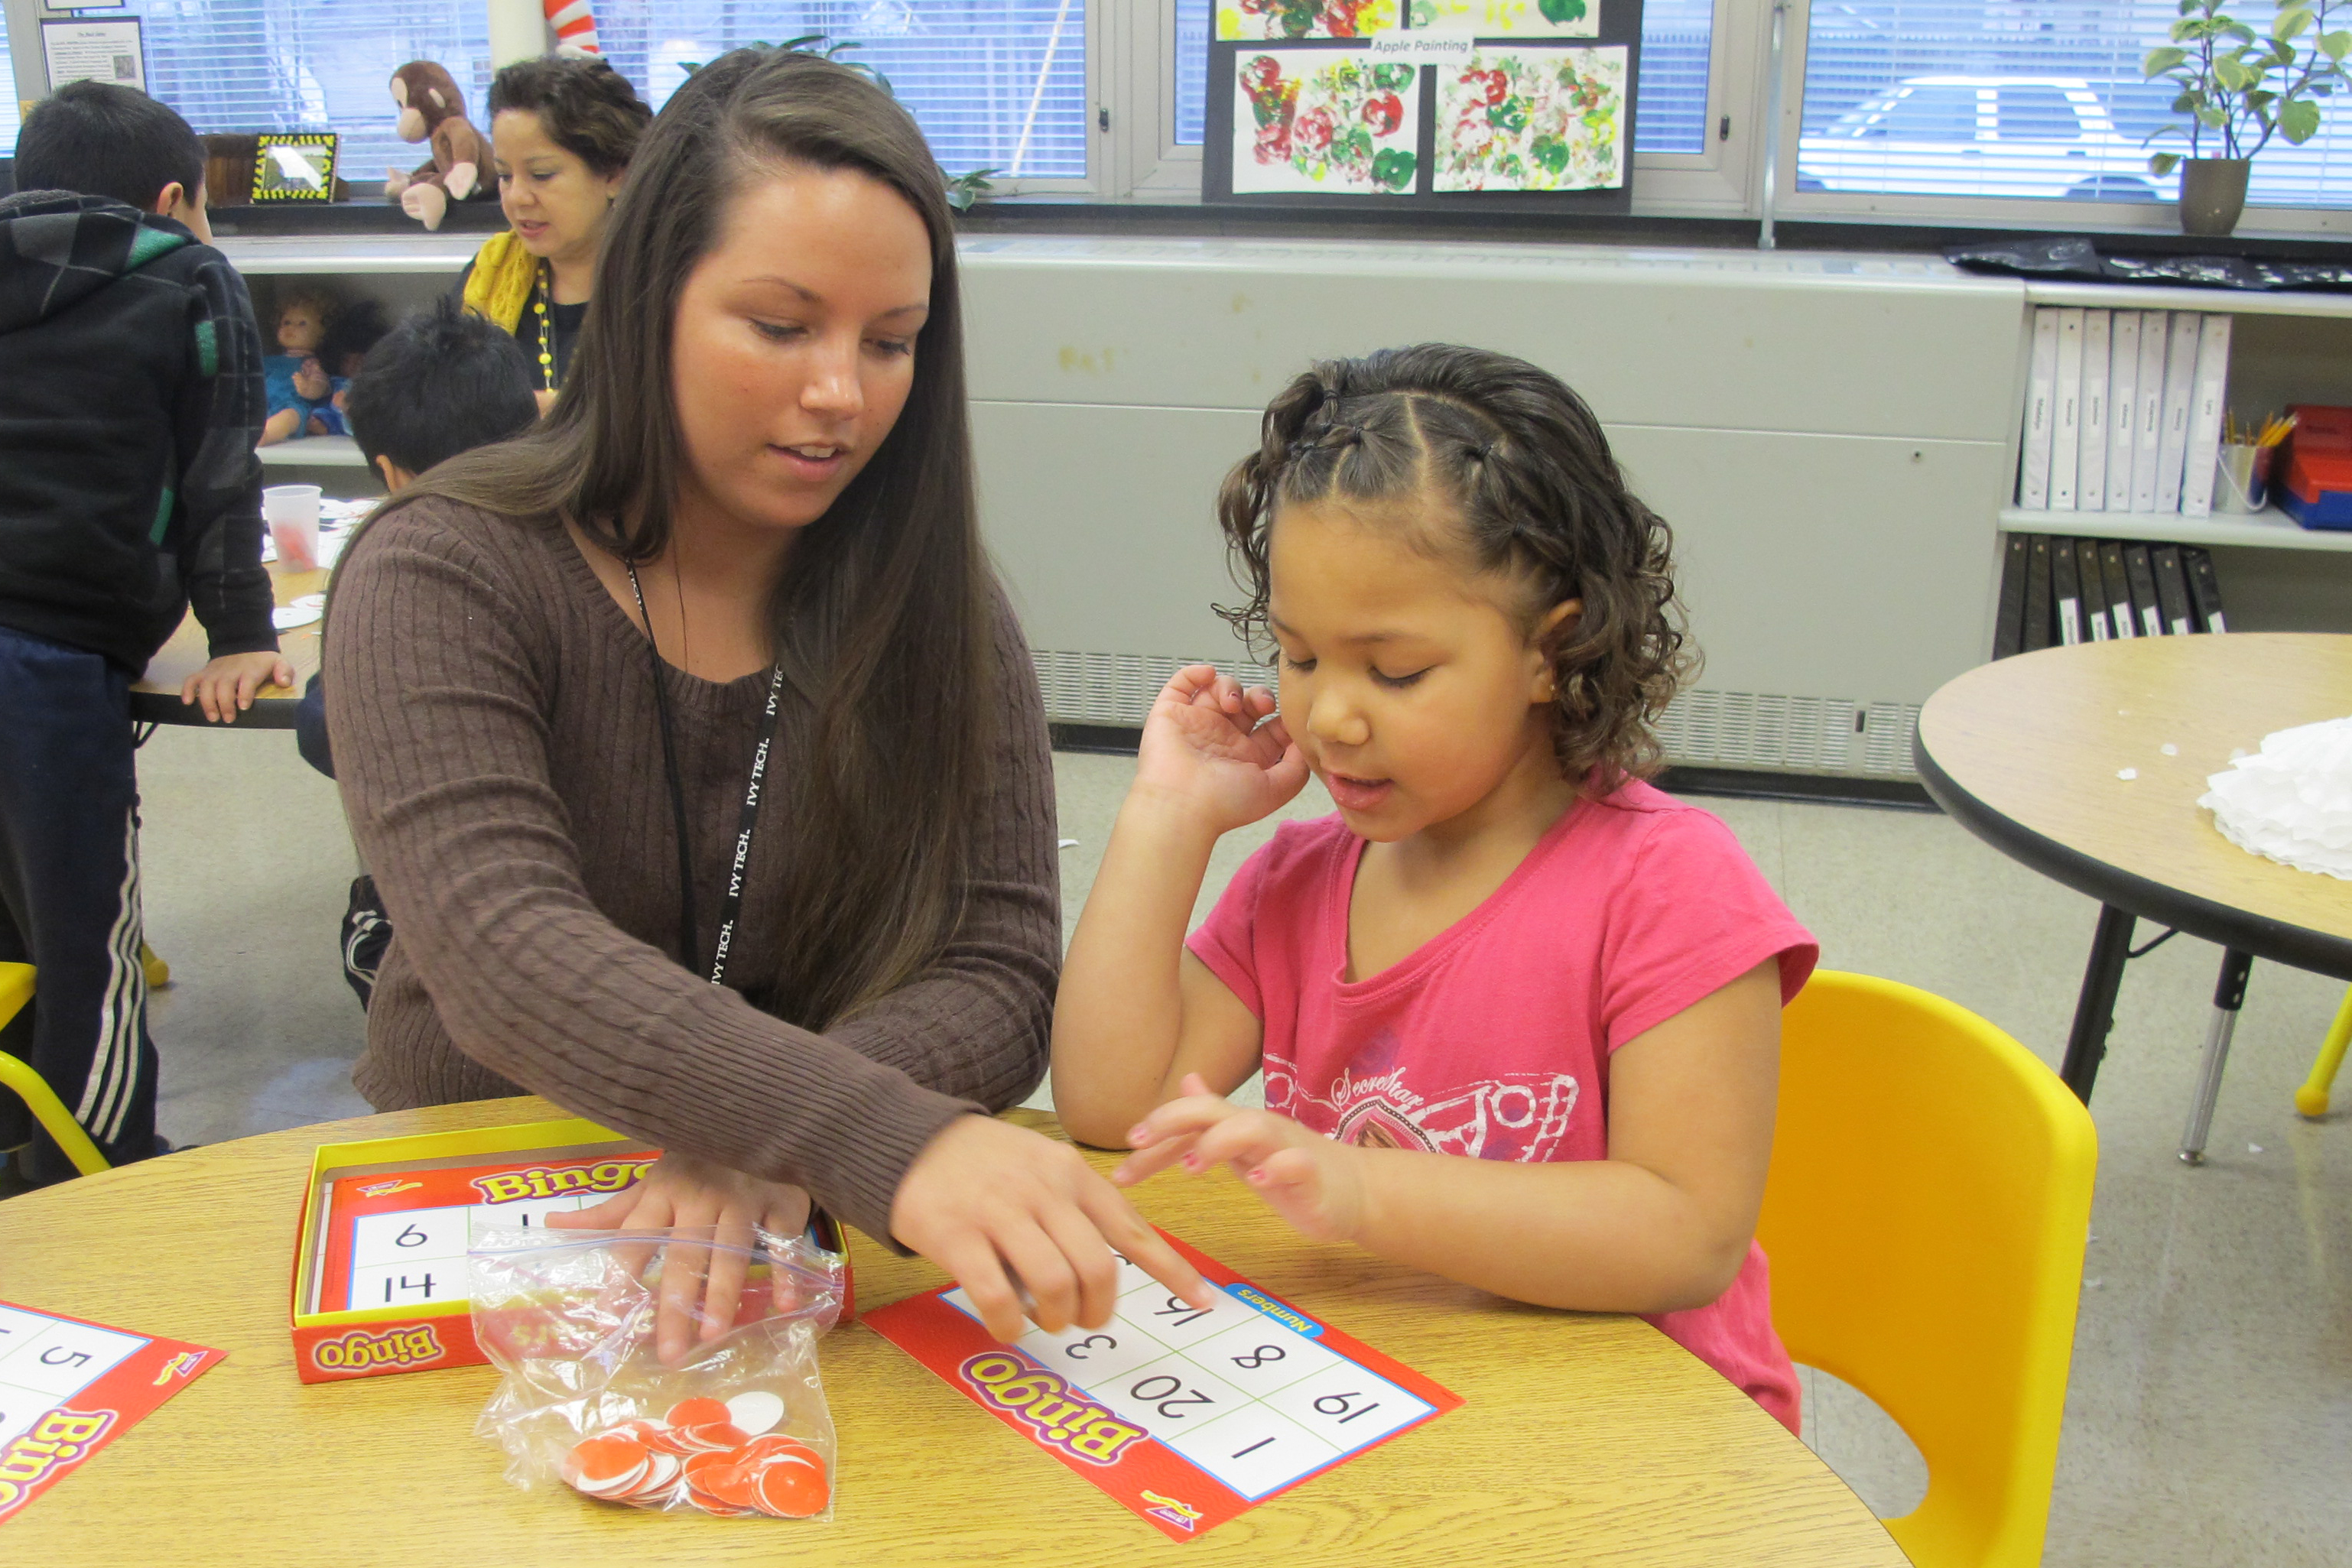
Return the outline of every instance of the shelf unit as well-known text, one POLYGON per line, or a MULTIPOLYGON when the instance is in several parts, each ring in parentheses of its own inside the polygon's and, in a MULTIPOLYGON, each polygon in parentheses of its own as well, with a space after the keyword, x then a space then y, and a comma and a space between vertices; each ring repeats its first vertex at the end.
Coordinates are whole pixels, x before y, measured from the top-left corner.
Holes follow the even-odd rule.
POLYGON ((258 447, 257 452, 265 468, 344 467, 364 469, 370 465, 352 437, 345 435, 324 435, 298 438, 276 444, 258 447))
POLYGON ((2215 514, 2202 518, 2168 513, 2124 513, 2009 508, 1998 514, 2001 532, 2141 540, 2193 545, 2352 552, 2352 530, 2305 529, 2274 507, 2251 516, 2215 514))

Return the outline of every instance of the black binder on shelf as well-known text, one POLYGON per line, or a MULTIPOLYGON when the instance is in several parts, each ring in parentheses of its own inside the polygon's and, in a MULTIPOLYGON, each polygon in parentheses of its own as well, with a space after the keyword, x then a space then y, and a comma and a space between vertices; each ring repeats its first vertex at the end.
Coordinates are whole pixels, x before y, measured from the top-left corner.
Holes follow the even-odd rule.
POLYGON ((2135 542, 2124 546, 2124 554, 2137 629, 2143 637, 2165 635, 2168 628, 2164 623, 2149 546, 2135 542))
POLYGON ((2180 552, 2190 599, 2196 612, 2200 631, 2222 634, 2228 630, 2217 577, 2210 552, 2202 547, 2182 546, 2180 552))
POLYGON ((2031 536, 2021 533, 2004 535, 2005 539, 1992 656, 1996 661, 2021 652, 2022 622, 2031 536))
POLYGON ((2111 631, 2116 639, 2127 639, 2140 635, 2140 627, 2135 616, 2122 543, 2116 539, 2101 540, 2098 552, 2104 585, 2108 601, 2111 631))
POLYGON ((2076 553, 2084 620, 2091 642, 2109 641, 2112 635, 2107 616, 2107 601, 2098 552, 2100 540, 2085 538, 2076 541, 2076 553))
POLYGON ((2053 606, 2055 611, 2057 644, 2070 647, 2088 640, 2082 619, 2081 591, 2077 569, 2077 545, 2072 538, 2053 538, 2051 549, 2053 606))
POLYGON ((2054 615, 2053 594, 2051 539, 2046 536, 2031 536, 2021 646, 2022 651, 2034 651, 2052 646, 2054 615))
POLYGON ((2150 549, 2160 610, 2167 632, 2176 635, 2191 635, 2197 629, 2179 548, 2164 544, 2150 549))

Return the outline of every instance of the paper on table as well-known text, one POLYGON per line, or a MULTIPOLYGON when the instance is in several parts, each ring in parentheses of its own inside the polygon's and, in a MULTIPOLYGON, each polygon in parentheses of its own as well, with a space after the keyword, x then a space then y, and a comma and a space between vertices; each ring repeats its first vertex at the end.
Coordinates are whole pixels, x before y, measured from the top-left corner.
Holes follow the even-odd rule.
POLYGON ((2281 730, 2265 737, 2257 754, 2234 758, 2229 769, 2209 777, 2209 790, 2198 803, 2211 811, 2220 832, 2246 850, 2295 868, 2352 881, 2352 716, 2281 730))

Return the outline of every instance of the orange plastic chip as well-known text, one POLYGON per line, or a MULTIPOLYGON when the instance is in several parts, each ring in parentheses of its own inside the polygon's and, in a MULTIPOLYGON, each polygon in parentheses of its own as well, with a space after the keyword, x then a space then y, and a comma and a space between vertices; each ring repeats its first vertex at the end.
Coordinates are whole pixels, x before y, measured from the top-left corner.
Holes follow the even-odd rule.
POLYGON ((626 1434, 610 1433, 585 1439, 573 1447, 563 1464, 563 1476, 567 1482, 582 1491, 602 1496, 626 1491, 635 1483, 649 1461, 646 1447, 626 1434))
POLYGON ((760 1511, 775 1517, 808 1518, 824 1511, 830 1491, 824 1471, 817 1464, 791 1456, 779 1456, 763 1464, 758 1471, 753 1497, 760 1511))

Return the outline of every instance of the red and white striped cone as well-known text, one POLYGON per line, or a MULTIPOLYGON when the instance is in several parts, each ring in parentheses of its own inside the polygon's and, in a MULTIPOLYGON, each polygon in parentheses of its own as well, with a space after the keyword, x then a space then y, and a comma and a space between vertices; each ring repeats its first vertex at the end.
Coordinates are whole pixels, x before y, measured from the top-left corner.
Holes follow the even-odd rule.
POLYGON ((596 26, 589 0, 543 0, 544 16, 556 38, 556 48, 559 52, 590 54, 601 54, 596 26))

